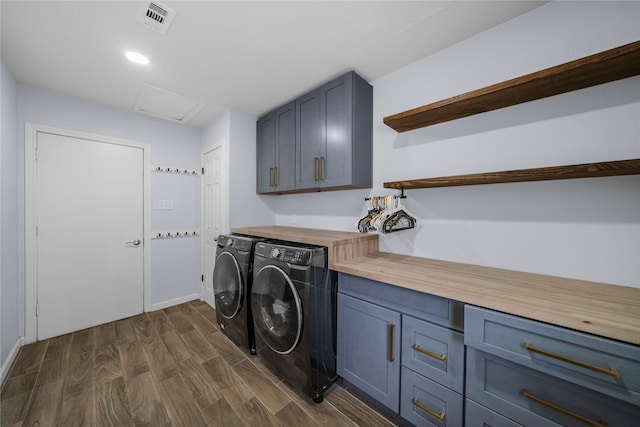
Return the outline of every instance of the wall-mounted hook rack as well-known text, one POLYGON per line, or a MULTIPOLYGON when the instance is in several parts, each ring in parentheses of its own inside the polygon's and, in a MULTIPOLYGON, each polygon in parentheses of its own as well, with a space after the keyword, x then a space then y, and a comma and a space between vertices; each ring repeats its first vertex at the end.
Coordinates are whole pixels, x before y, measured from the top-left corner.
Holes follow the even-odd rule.
POLYGON ((169 167, 157 166, 152 166, 151 170, 154 172, 172 173, 182 175, 189 175, 196 176, 200 174, 199 170, 189 169, 169 167))
POLYGON ((152 232, 152 239, 164 239, 179 238, 192 237, 196 237, 200 235, 200 231, 172 231, 170 232, 152 232))

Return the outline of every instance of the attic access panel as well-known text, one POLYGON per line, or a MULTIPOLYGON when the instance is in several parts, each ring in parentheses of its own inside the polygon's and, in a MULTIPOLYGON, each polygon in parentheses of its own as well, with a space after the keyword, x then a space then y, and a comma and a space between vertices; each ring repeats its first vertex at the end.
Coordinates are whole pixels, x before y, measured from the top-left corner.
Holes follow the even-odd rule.
POLYGON ((205 104, 182 95, 145 83, 133 111, 135 111, 168 120, 180 123, 186 123, 200 111, 205 105, 205 104))

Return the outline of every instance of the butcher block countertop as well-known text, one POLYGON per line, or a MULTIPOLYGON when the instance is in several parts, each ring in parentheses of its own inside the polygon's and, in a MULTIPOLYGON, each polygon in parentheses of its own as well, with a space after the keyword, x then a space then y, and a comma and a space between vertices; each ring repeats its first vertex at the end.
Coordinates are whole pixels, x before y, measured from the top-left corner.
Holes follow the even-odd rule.
POLYGON ((334 269, 336 263, 369 253, 378 251, 378 235, 374 234, 366 234, 355 232, 349 232, 315 229, 281 226, 258 226, 254 227, 233 228, 231 232, 260 237, 324 246, 328 248, 328 260, 330 269, 334 269))
POLYGON ((338 271, 403 287, 475 305, 635 344, 640 345, 640 289, 501 269, 380 252, 376 252, 339 263, 333 267, 338 271))
POLYGON ((330 268, 337 271, 354 275, 511 314, 606 337, 633 344, 640 345, 640 289, 473 265, 378 252, 378 235, 284 227, 251 227, 231 230, 238 233, 327 246, 331 260, 333 247, 334 253, 330 268))

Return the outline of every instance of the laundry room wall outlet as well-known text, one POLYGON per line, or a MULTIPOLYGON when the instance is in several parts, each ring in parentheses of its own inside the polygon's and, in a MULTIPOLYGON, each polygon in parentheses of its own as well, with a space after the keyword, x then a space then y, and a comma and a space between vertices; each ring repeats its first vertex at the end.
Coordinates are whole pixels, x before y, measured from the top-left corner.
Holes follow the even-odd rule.
POLYGON ((172 210, 174 209, 173 200, 153 200, 152 207, 153 210, 172 210))

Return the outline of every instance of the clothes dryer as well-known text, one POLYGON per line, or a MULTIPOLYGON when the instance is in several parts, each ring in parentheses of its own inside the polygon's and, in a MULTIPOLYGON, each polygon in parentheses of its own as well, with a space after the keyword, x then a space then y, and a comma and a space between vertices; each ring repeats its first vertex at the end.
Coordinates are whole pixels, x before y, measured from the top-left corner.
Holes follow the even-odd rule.
POLYGON ((233 234, 229 235, 220 235, 217 240, 216 258, 213 275, 213 285, 217 322, 222 332, 232 340, 238 346, 249 349, 251 354, 256 354, 254 332, 249 299, 251 294, 251 286, 253 278, 253 255, 255 243, 265 240, 261 238, 233 234))
POLYGON ((327 248, 286 242, 270 242, 256 243, 254 259, 254 277, 251 299, 251 310, 254 318, 257 354, 261 356, 269 368, 287 381, 295 388, 307 394, 318 404, 322 401, 325 390, 337 379, 336 368, 336 314, 337 274, 328 269, 327 248))

